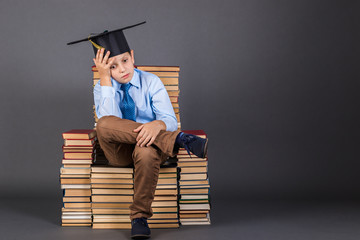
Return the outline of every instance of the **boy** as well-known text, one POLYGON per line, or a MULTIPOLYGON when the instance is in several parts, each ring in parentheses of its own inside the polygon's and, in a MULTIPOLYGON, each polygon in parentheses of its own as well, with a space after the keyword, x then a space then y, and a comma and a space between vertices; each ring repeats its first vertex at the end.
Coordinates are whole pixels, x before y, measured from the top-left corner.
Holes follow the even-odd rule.
MULTIPOLYGON (((110 32, 106 32, 80 41, 88 40, 92 42, 96 55, 93 60, 99 72, 100 80, 94 88, 94 98, 97 115, 99 119, 96 127, 98 140, 111 166, 125 167, 134 165, 134 199, 130 209, 130 216, 132 223, 132 238, 150 238, 150 230, 146 220, 152 216, 151 206, 156 188, 160 166, 169 156, 175 156, 180 146, 184 147, 199 157, 206 158, 207 148, 207 140, 188 134, 183 133, 177 130, 177 120, 165 88, 160 79, 154 75, 134 68, 134 51, 130 50, 122 30, 142 24, 145 22, 110 32)), ((78 41, 69 44, 77 43, 78 41)))

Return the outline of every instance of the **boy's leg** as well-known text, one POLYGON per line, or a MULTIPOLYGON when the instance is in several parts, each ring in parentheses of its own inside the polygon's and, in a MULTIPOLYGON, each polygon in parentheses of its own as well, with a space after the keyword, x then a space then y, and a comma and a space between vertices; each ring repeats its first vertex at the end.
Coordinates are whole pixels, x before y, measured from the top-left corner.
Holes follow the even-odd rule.
MULTIPOLYGON (((115 143, 136 144, 136 138, 138 134, 132 131, 142 124, 130 120, 124 119, 114 116, 105 116, 100 118, 98 122, 96 127, 98 138, 110 143, 115 143)), ((153 144, 153 145, 157 146, 160 150, 168 156, 175 156, 174 148, 175 140, 180 131, 169 132, 171 131, 160 131, 160 132, 153 144)))
POLYGON ((130 207, 131 212, 130 215, 131 220, 142 217, 146 218, 150 218, 152 215, 152 211, 151 207, 154 197, 154 195, 157 184, 160 166, 166 159, 166 155, 162 154, 159 150, 151 146, 147 147, 141 147, 135 146, 132 157, 133 157, 135 171, 134 174, 134 199, 132 204, 130 207))

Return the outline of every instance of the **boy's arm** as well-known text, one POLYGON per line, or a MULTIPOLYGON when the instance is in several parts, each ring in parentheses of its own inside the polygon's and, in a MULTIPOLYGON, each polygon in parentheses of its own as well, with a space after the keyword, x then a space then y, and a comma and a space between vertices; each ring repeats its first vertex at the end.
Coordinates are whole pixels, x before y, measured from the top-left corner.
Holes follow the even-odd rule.
POLYGON ((151 106, 153 111, 156 116, 156 120, 143 124, 133 131, 139 133, 137 137, 137 145, 142 147, 145 146, 150 146, 155 140, 157 136, 161 130, 172 131, 177 130, 177 121, 170 99, 164 86, 160 79, 156 77, 151 81, 151 85, 149 88, 151 99, 151 106))
POLYGON ((104 116, 112 115, 122 117, 122 115, 120 111, 119 113, 119 109, 115 96, 115 89, 111 86, 100 86, 100 82, 98 82, 95 86, 93 91, 94 95, 94 100, 96 113, 98 118, 99 119, 104 116))
POLYGON ((109 50, 104 57, 104 48, 101 49, 97 51, 96 57, 93 60, 98 70, 100 78, 100 81, 95 85, 94 90, 94 98, 95 108, 98 119, 100 119, 102 116, 113 115, 122 117, 121 113, 119 113, 119 109, 116 102, 115 97, 115 90, 112 85, 111 80, 110 71, 110 67, 112 63, 112 60, 108 61, 108 60, 110 54, 109 50))
POLYGON ((164 123, 166 127, 165 131, 174 131, 178 129, 177 121, 174 110, 169 97, 166 89, 161 80, 157 77, 152 81, 153 85, 150 89, 151 89, 151 103, 152 109, 156 117, 156 120, 160 120, 164 123))
POLYGON ((151 106, 154 113, 156 117, 156 120, 142 125, 135 129, 134 131, 139 133, 136 139, 137 145, 141 147, 146 146, 150 146, 155 140, 157 136, 161 130, 168 131, 173 131, 177 130, 177 118, 176 120, 174 109, 171 104, 169 96, 166 90, 164 85, 158 77, 154 77, 151 82, 149 89, 151 100, 151 106))

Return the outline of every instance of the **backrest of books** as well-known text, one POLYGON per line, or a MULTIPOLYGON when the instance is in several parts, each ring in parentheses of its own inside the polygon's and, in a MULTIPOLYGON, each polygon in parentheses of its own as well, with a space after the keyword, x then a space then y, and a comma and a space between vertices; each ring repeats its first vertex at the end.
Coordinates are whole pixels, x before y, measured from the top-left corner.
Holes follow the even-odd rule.
MULTIPOLYGON (((158 76, 163 83, 167 91, 175 113, 178 123, 178 129, 181 129, 180 117, 179 98, 179 92, 180 94, 179 85, 179 78, 180 66, 144 66, 138 65, 137 69, 155 74, 157 76, 158 76)), ((99 79, 99 75, 97 70, 95 66, 92 67, 93 77, 93 87, 98 83, 99 79)), ((95 127, 98 120, 96 114, 95 105, 93 105, 94 116, 95 122, 95 127)))

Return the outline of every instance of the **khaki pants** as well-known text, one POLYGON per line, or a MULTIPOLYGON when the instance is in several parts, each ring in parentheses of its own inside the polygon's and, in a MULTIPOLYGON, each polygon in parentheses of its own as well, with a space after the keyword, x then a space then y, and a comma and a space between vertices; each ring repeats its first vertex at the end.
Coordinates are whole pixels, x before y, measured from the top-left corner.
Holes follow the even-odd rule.
POLYGON ((136 146, 136 138, 138 134, 132 131, 142 124, 130 120, 124 119, 114 116, 103 116, 98 122, 96 127, 98 140, 111 166, 120 167, 125 167, 134 166, 134 199, 130 209, 130 219, 144 217, 149 219, 152 215, 151 205, 153 200, 158 178, 160 166, 169 156, 173 156, 177 153, 174 151, 174 144, 179 131, 172 132, 166 131, 161 131, 152 145, 148 147, 140 147, 136 146))

